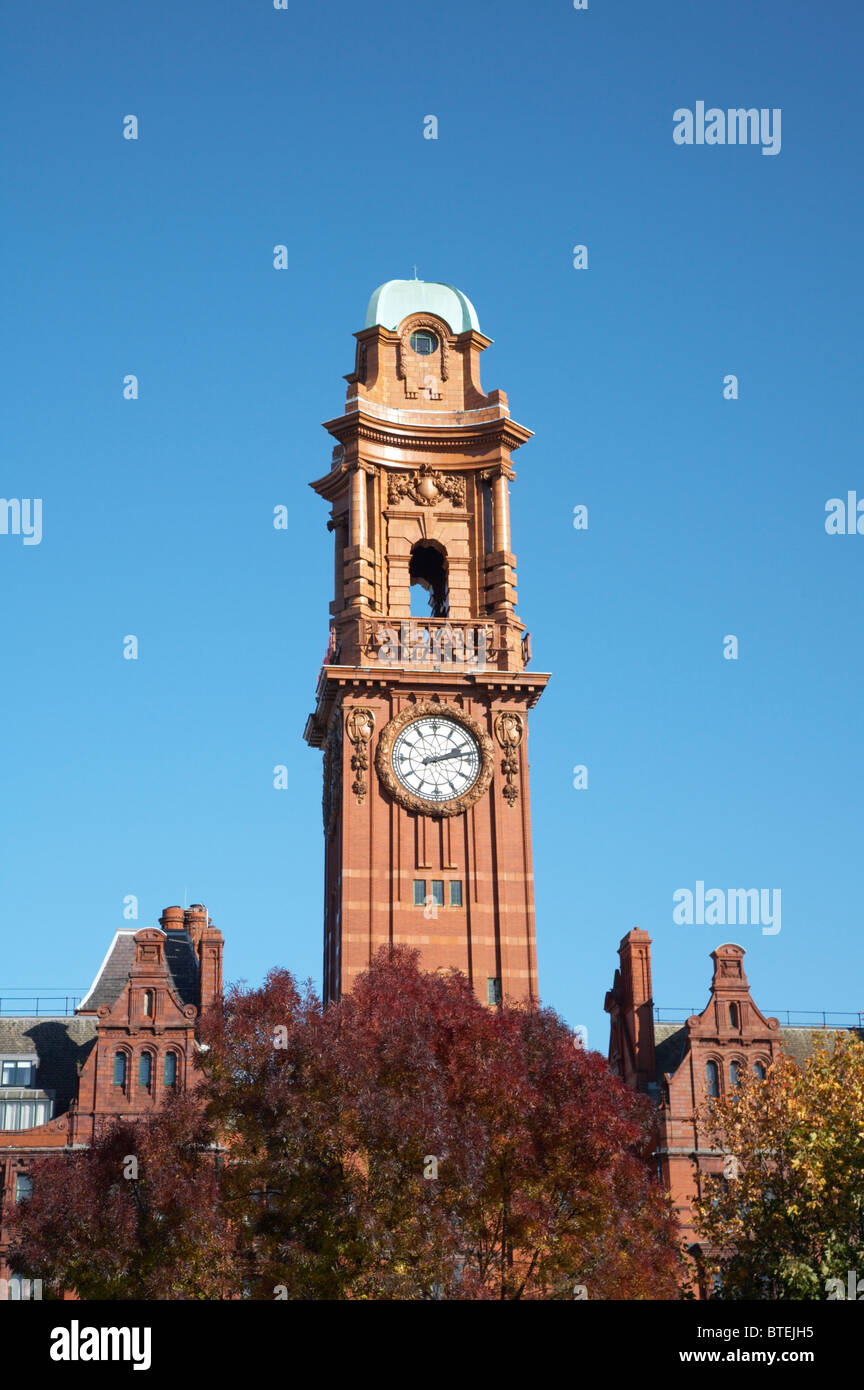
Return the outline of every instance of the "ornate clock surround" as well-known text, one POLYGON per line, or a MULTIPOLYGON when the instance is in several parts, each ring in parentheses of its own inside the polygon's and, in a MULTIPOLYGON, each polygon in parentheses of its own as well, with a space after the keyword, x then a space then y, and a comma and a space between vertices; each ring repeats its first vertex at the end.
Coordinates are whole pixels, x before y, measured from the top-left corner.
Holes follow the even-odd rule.
POLYGON ((492 741, 478 721, 455 705, 434 699, 426 699, 407 704, 382 730, 376 747, 375 762, 379 779, 391 798, 408 810, 434 818, 460 815, 475 804, 487 792, 492 779, 494 764, 494 749, 492 741), (438 715, 461 724, 477 743, 480 755, 480 771, 472 787, 460 796, 443 801, 433 802, 409 792, 399 781, 393 772, 391 759, 394 743, 403 729, 420 718, 438 715))

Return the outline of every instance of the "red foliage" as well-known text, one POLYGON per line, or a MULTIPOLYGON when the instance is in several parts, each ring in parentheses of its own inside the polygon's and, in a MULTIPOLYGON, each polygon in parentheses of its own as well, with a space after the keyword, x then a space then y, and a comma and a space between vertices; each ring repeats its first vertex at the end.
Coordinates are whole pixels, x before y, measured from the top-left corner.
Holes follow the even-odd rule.
POLYGON ((650 1166, 650 1105, 611 1076, 602 1057, 575 1048, 573 1034, 552 1010, 485 1009, 462 977, 423 974, 413 953, 403 949, 381 955, 348 996, 328 1010, 285 971, 272 971, 260 990, 231 990, 222 1009, 203 1022, 205 1079, 194 1094, 147 1121, 117 1127, 88 1152, 34 1165, 34 1197, 14 1215, 15 1263, 20 1272, 76 1288, 82 1297, 359 1299, 570 1299, 582 1285, 591 1299, 676 1298, 679 1273, 675 1226, 650 1166), (231 1156, 218 1172, 210 1145, 219 1132, 231 1156), (140 1160, 137 1184, 122 1175, 129 1155, 140 1160))

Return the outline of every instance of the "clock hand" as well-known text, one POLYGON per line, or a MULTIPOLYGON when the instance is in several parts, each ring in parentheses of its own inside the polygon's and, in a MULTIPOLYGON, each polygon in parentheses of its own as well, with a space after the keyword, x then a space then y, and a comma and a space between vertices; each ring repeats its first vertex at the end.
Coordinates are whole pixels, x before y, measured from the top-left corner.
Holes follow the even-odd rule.
POLYGON ((422 760, 424 766, 450 759, 461 754, 467 750, 463 747, 441 754, 428 757, 422 760))

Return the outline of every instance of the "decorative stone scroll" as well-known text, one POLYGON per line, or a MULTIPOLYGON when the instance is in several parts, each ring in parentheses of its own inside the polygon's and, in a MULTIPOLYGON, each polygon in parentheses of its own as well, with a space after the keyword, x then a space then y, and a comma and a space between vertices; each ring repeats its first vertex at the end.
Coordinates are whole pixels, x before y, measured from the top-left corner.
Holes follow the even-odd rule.
POLYGON ((342 727, 340 719, 336 719, 331 725, 327 735, 324 747, 323 791, 322 806, 325 834, 329 840, 333 838, 338 818, 341 799, 342 749, 342 727))
POLYGON ((351 767, 355 774, 352 789, 358 804, 362 804, 367 794, 366 774, 369 767, 368 747, 375 725, 375 715, 370 709, 363 707, 354 707, 348 713, 345 726, 348 737, 354 749, 351 760, 351 767))
POLYGON ((505 754, 500 767, 507 780, 501 792, 510 805, 514 805, 518 797, 518 789, 516 782, 519 765, 516 754, 524 736, 524 725, 521 715, 512 712, 502 711, 496 715, 493 726, 496 738, 505 754))
POLYGON ((422 506, 432 506, 448 497, 454 506, 465 507, 465 480, 460 476, 432 469, 430 465, 424 464, 412 474, 400 473, 389 475, 388 499, 391 506, 406 498, 422 506))

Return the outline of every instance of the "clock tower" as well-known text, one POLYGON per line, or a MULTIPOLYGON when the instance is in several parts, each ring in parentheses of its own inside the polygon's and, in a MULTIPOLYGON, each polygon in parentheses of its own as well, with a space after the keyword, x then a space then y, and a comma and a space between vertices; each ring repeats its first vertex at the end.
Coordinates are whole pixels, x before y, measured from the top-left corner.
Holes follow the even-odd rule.
POLYGON ((387 282, 374 292, 359 333, 344 413, 324 425, 335 441, 330 472, 310 485, 330 506, 328 525, 334 541, 334 585, 329 641, 304 737, 324 753, 325 910, 324 915, 324 994, 328 1002, 339 998, 382 946, 405 944, 420 950, 424 969, 463 970, 483 1003, 537 1001, 537 980, 527 741, 529 715, 550 677, 529 670, 530 637, 516 614, 516 575, 510 535, 511 454, 532 436, 511 418, 504 391, 482 392, 478 359, 488 345, 470 300, 453 286, 417 280, 387 282))

